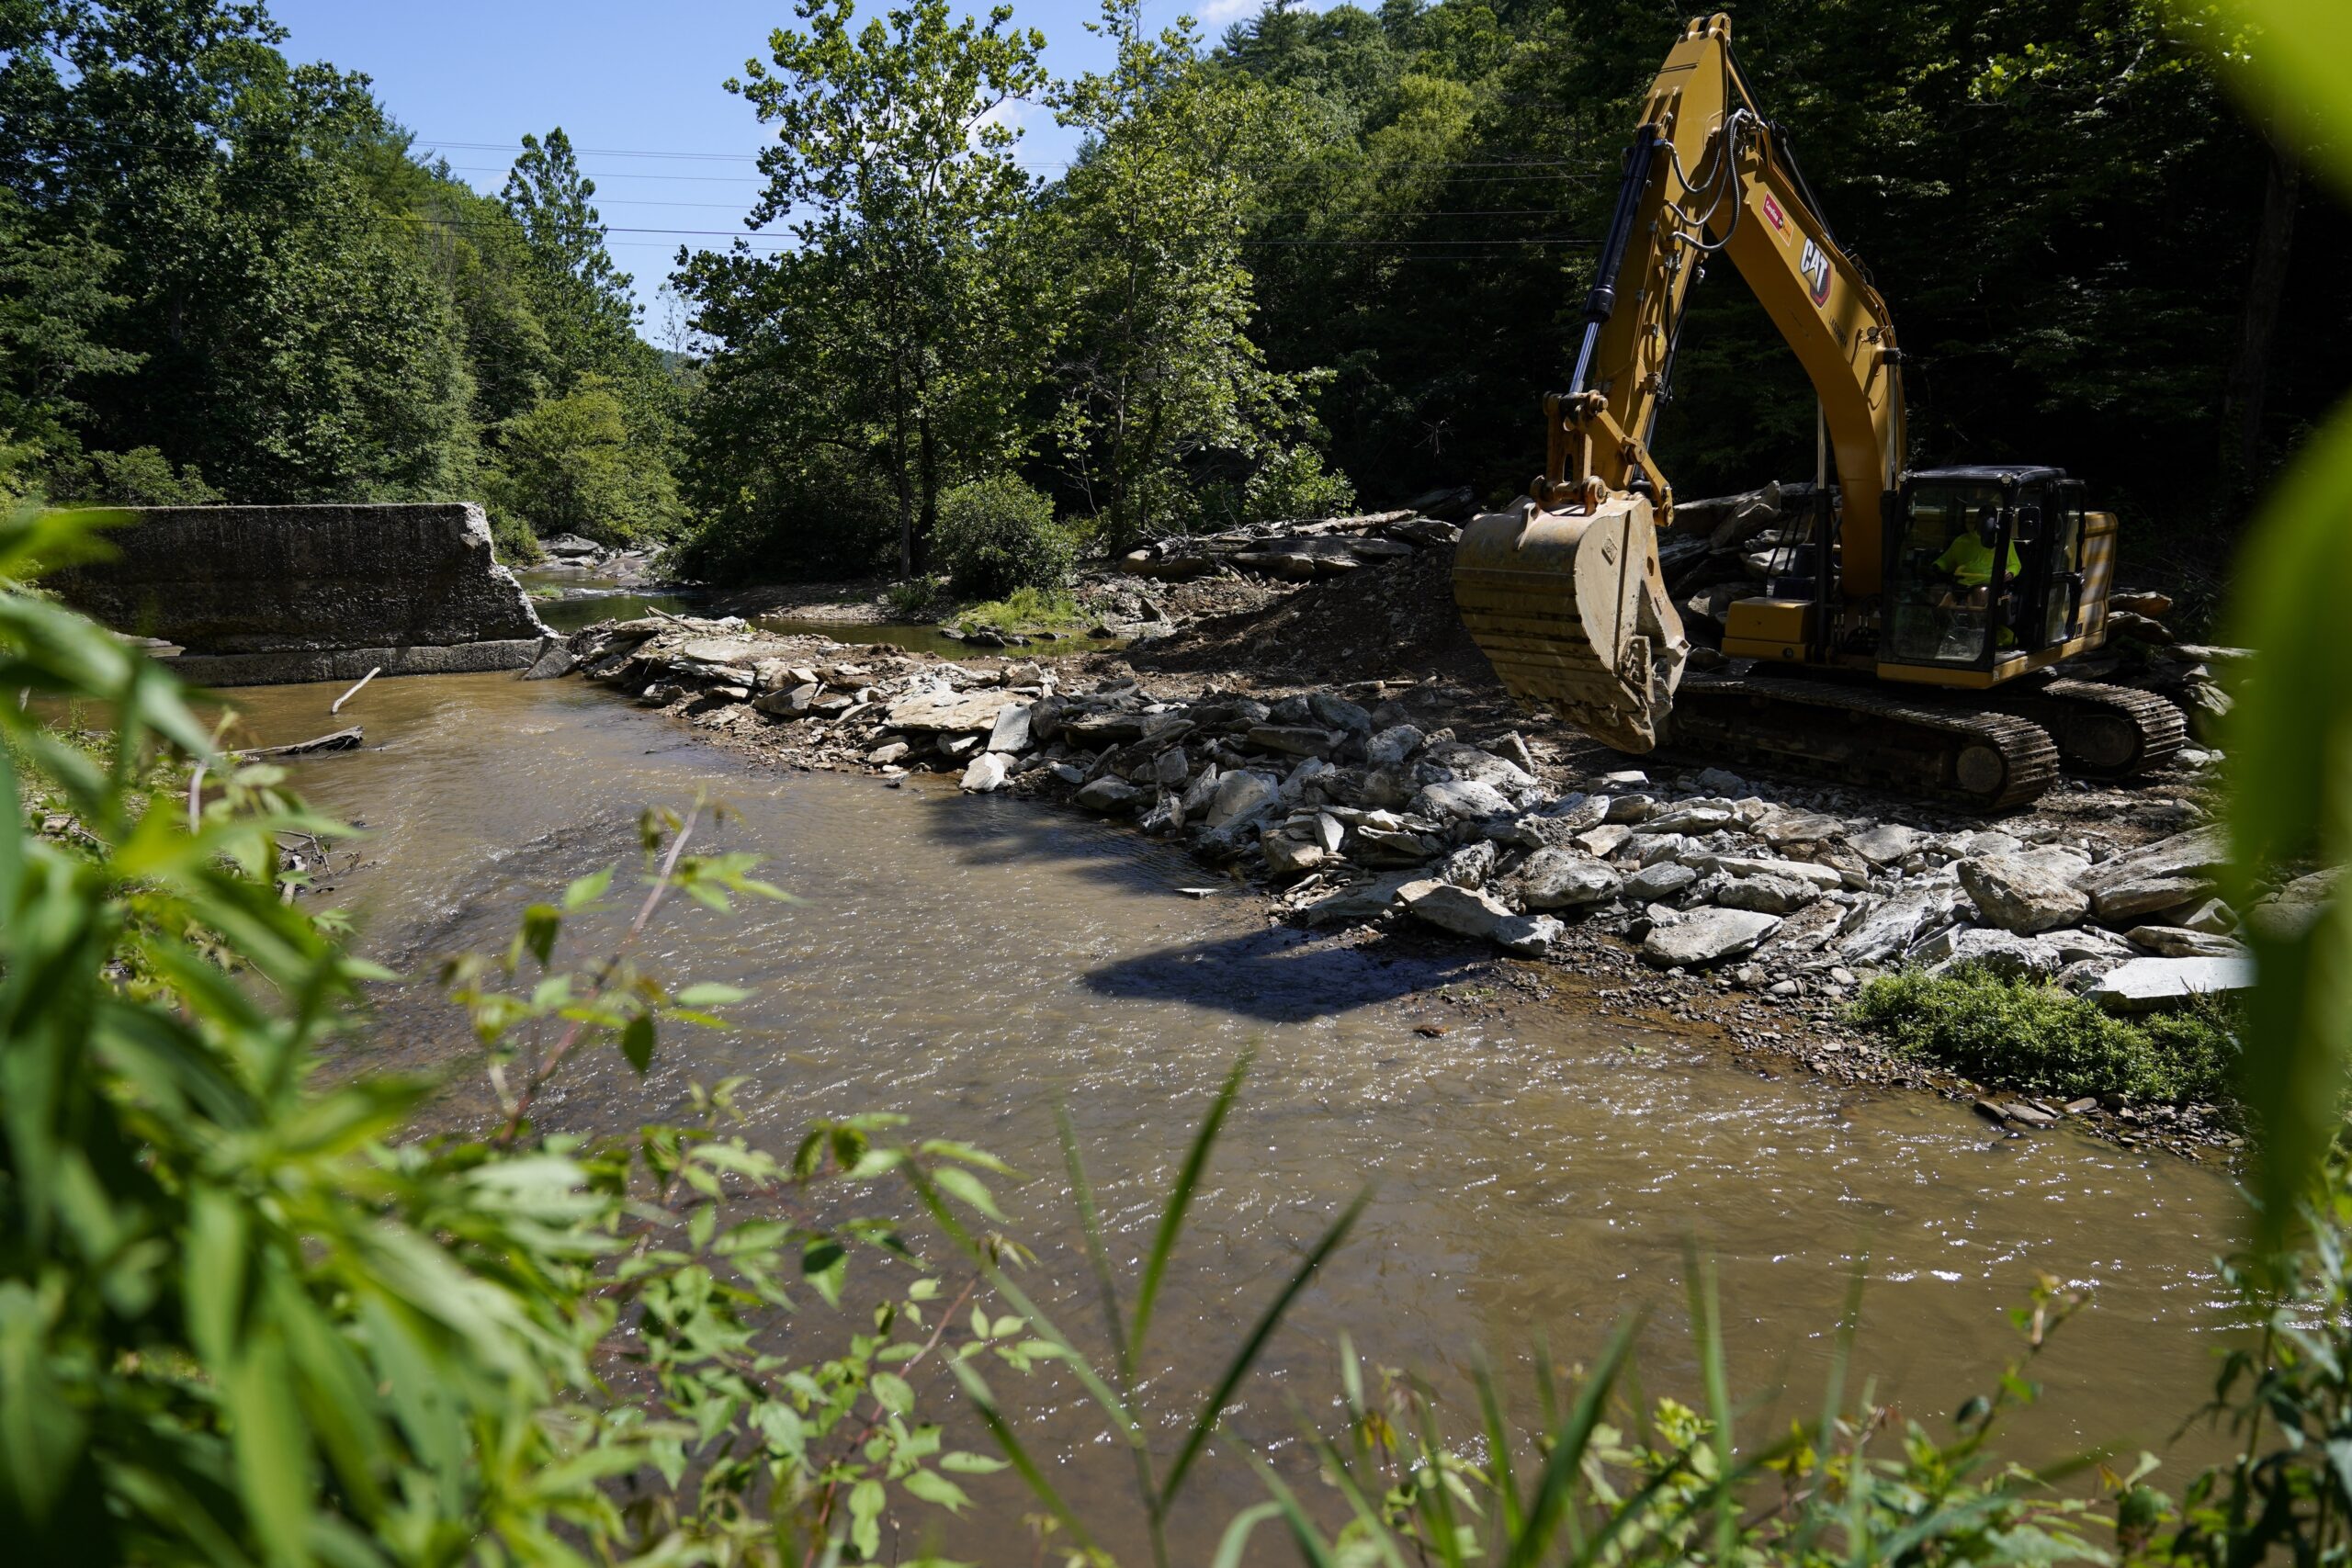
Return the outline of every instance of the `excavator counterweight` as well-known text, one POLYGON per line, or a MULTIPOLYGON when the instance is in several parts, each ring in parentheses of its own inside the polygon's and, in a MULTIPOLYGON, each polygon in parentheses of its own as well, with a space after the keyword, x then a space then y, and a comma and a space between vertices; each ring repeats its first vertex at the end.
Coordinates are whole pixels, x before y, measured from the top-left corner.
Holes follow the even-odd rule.
POLYGON ((1591 290, 1568 389, 1544 398, 1546 467, 1518 502, 1473 521, 1457 547, 1453 592, 1467 627, 1510 693, 1631 753, 1664 750, 1801 768, 1996 809, 2021 804, 2048 785, 2059 761, 2107 777, 2161 763, 2186 741, 2178 711, 2116 689, 2057 679, 2049 666, 2102 642, 2116 522, 2084 507, 2081 485, 2056 468, 2017 466, 1907 470, 1901 356, 1888 305, 1834 237, 1778 126, 1766 118, 1733 55, 1728 17, 1694 19, 1676 42, 1645 99, 1591 290), (1767 581, 1727 607, 1715 671, 1688 673, 1691 646, 1660 565, 1657 534, 1675 525, 1673 491, 1649 446, 1667 397, 1689 292, 1713 256, 1728 254, 1806 372, 1817 398, 1820 455, 1810 527, 1778 540, 1767 581))

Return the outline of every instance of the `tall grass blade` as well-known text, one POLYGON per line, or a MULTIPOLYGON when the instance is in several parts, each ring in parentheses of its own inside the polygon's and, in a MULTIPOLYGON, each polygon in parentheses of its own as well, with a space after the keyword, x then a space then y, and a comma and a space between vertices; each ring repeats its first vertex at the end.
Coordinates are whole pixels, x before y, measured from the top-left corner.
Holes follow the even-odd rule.
POLYGON ((1421 1439, 1425 1463, 1422 1467, 1430 1482, 1419 1494, 1428 1500, 1420 1511, 1434 1516, 1436 1544, 1446 1568, 1464 1568, 1467 1559, 1452 1485, 1442 1461, 1442 1444, 1432 1402, 1425 1400, 1421 1405, 1421 1439))
MULTIPOLYGON (((1733 1415, 1722 1344, 1719 1295, 1713 1259, 1700 1258, 1694 1247, 1686 1248, 1686 1277, 1694 1337, 1701 1359, 1705 1397, 1708 1404, 1718 1480, 1728 1479, 1733 1470, 1733 1415)), ((1720 1568, 1729 1568, 1737 1538, 1736 1499, 1727 1491, 1721 1494, 1716 1503, 1715 1555, 1720 1568)))
POLYGON ((1065 1102, 1056 1101, 1056 1120, 1066 1163, 1102 1308, 1106 1327, 1120 1371, 1122 1393, 1132 1400, 1132 1382, 1128 1374, 1125 1329, 1115 1280, 1112 1269, 1091 1184, 1085 1173, 1073 1123, 1065 1102))
POLYGON ((1327 1439, 1318 1436, 1312 1440, 1315 1448, 1324 1458, 1331 1483, 1341 1495, 1363 1529, 1359 1540, 1370 1542, 1385 1568, 1408 1568, 1383 1514, 1370 1502, 1339 1450, 1327 1439))
POLYGON ((1340 1568, 1333 1552, 1292 1491, 1263 1459, 1245 1447, 1243 1453, 1272 1496, 1292 1533, 1293 1539, 1308 1568, 1340 1568))
POLYGON ((984 1378, 963 1359, 950 1359, 948 1363, 980 1419, 1017 1472, 1082 1549, 1092 1550, 1092 1541, 1078 1517, 1040 1470, 1002 1416, 984 1378))
MULTIPOLYGON (((2230 632, 2256 652, 2232 690, 2227 753, 2232 867, 2225 893, 2235 908, 2249 908, 2259 882, 2290 863, 2322 857, 2338 863, 2352 842, 2352 758, 2342 739, 2352 712, 2352 649, 2339 634, 2341 586, 2352 573, 2352 404, 2345 405, 2296 460, 2241 552, 2230 632)), ((2247 923, 2257 982, 2247 1002, 2242 1096, 2266 1134, 2256 1181, 2258 1251, 2275 1250, 2294 1213, 2294 1204, 2335 1135, 2345 1066, 2342 1023, 2352 1003, 2352 921, 2341 899, 2301 931, 2258 919, 2247 923)))
POLYGON ((1282 1517, 1283 1510, 1280 1503, 1271 1501, 1255 1505, 1236 1515, 1228 1523, 1210 1568, 1240 1568, 1249 1542, 1258 1525, 1269 1519, 1282 1517))
POLYGON ((1129 1379, 1134 1376, 1166 1269, 1210 1155, 1252 1061, 1255 1051, 1245 1049, 1235 1062, 1193 1140, 1176 1181, 1170 1190, 1139 1283, 1130 1332, 1126 1339, 1122 1369, 1129 1379))
MULTIPOLYGON (((1296 1298, 1329 1257, 1341 1245, 1371 1199, 1372 1189, 1367 1185, 1325 1233, 1262 1314, 1247 1339, 1227 1365, 1216 1388, 1199 1414, 1162 1484, 1158 1511, 1164 1516, 1240 1383, 1296 1298)), ((1228 1083, 1238 1088, 1238 1076, 1228 1083)))
MULTIPOLYGON (((1858 1333, 1860 1306, 1867 1280, 1869 1254, 1859 1258, 1849 1279, 1846 1302, 1834 1342, 1832 1360, 1825 1386, 1821 1417, 1814 1436, 1815 1469, 1808 1481, 1815 1485, 1825 1484, 1844 1405, 1843 1393, 1858 1333)), ((1793 1557, 1806 1561, 1819 1534, 1832 1517, 1827 1509, 1807 1507, 1794 1539, 1793 1557)))
POLYGON ((931 1178, 917 1165, 910 1163, 900 1169, 933 1219, 996 1291, 1023 1318, 1031 1333, 1048 1343, 1118 1427, 1123 1439, 1131 1445, 1142 1444, 1142 1432, 1127 1404, 1101 1376, 1091 1361, 1028 1297, 956 1218, 931 1178))
POLYGON ((1474 1351, 1473 1376, 1489 1452, 1490 1489, 1499 1503, 1499 1520, 1506 1540, 1519 1534, 1524 1517, 1511 1455, 1511 1436, 1489 1361, 1482 1348, 1474 1351))
POLYGON ((1639 1320, 1623 1322, 1612 1334, 1600 1357, 1555 1434, 1552 1447, 1527 1504, 1525 1526, 1513 1540, 1504 1568, 1529 1568, 1543 1558, 1571 1504, 1580 1464, 1611 1393, 1629 1358, 1639 1320))

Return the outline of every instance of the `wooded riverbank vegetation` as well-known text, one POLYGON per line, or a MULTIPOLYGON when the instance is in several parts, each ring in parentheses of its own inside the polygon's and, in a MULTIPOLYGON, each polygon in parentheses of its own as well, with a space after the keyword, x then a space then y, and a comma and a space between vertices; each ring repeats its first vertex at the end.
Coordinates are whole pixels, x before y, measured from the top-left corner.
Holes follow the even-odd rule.
MULTIPOLYGON (((974 20, 928 0, 868 18, 812 0, 736 83, 774 134, 758 148, 768 187, 743 221, 787 247, 679 253, 673 279, 692 332, 672 351, 648 344, 574 149, 560 129, 527 137, 500 196, 482 196, 416 144, 362 75, 287 60, 262 6, 212 0, 38 1, 0 23, 0 421, 53 498, 94 501, 488 499, 513 553, 534 533, 682 541, 695 570, 729 579, 927 564, 944 494, 1039 491, 1063 527, 1104 544, 1470 482, 1484 500, 1514 492, 1537 461, 1536 400, 1556 383, 1640 91, 1680 12, 1608 0, 1270 6, 1213 39, 1109 5, 1115 64, 1071 81, 1047 76, 1041 37, 1008 7, 974 20), (1068 169, 1024 159, 1012 107, 1079 130, 1084 151, 1068 169)), ((1845 243, 1867 262, 1905 334, 1917 459, 2051 460, 2082 472, 2151 541, 2217 560, 2252 494, 2337 390, 2352 316, 2331 262, 2352 238, 2341 209, 2302 178, 2293 115, 2273 142, 2230 101, 2227 75, 2272 45, 2198 13, 2124 0, 1818 6, 1765 0, 1736 8, 1742 57, 1845 243)), ((1720 276, 1696 296, 1659 444, 1687 494, 1810 472, 1812 398, 1741 284, 1720 276)))

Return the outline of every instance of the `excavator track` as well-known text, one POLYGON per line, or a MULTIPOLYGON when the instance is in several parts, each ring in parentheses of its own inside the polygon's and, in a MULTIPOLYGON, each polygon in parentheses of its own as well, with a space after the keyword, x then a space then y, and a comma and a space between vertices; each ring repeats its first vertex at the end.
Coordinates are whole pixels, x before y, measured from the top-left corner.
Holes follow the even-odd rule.
POLYGON ((2049 733, 2027 717, 1932 701, 1910 701, 1868 687, 1819 680, 1690 673, 1680 683, 1662 755, 1702 766, 1744 761, 1995 812, 2025 806, 2041 795, 2059 774, 2060 751, 2049 733))
POLYGON ((1986 705, 2036 723, 2052 735, 2068 772, 2093 778, 2126 778, 2162 765, 2181 750, 2188 741, 2186 716, 2175 704, 2154 694, 2086 681, 2056 680, 2041 684, 1998 689, 1988 696, 1986 705))

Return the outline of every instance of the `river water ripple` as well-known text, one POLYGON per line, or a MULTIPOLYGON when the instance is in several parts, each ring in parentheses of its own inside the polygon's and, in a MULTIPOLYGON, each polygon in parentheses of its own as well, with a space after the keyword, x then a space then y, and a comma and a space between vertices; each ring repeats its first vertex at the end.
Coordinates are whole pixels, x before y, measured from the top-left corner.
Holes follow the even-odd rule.
MULTIPOLYGON (((885 1109, 995 1151, 1034 1176, 1006 1205, 1041 1257, 1031 1288, 1088 1328, 1092 1299, 1060 1174, 1050 1108, 1067 1101, 1092 1167, 1118 1258, 1138 1258, 1188 1134, 1237 1053, 1254 1043, 1258 1066, 1216 1158, 1160 1320, 1171 1387, 1202 1382, 1323 1225, 1367 1178, 1380 1184, 1364 1223, 1278 1337, 1236 1424, 1272 1443, 1295 1431, 1290 1402, 1325 1408, 1341 1329, 1372 1359, 1455 1386, 1480 1344, 1509 1371, 1542 1336, 1564 1360, 1590 1353, 1623 1314, 1647 1310, 1643 1375, 1652 1392, 1694 1393, 1680 1284, 1690 1244, 1716 1258, 1737 1386, 1787 1394, 1759 1423, 1813 1410, 1853 1270, 1867 1275, 1856 1377, 1938 1426, 2018 1347, 2007 1316, 2042 1271, 2098 1292, 2038 1367, 2049 1397, 2011 1428, 2010 1449, 2038 1461, 2098 1443, 2159 1447, 2206 1392, 2228 1315, 2209 1266, 2235 1216, 2224 1174, 2060 1132, 2009 1139, 1949 1102, 1744 1070, 1713 1047, 1537 1005, 1430 1040, 1413 1033, 1412 997, 1471 974, 1470 964, 1309 942, 1267 924, 1246 894, 1188 899, 1200 869, 1127 831, 1003 797, 960 797, 950 786, 756 771, 662 719, 582 683, 478 676, 376 682, 345 714, 366 726, 370 750, 304 764, 297 779, 314 804, 368 829, 363 864, 334 889, 362 917, 364 950, 424 974, 438 953, 502 946, 522 905, 602 864, 632 862, 635 811, 711 789, 738 813, 707 841, 757 851, 800 902, 723 919, 688 908, 661 922, 651 951, 675 972, 756 987, 730 1032, 675 1041, 642 1084, 614 1061, 591 1064, 547 1110, 554 1125, 605 1133, 679 1112, 686 1082, 741 1073, 755 1136, 786 1147, 809 1116, 885 1109)), ((327 729, 331 685, 235 693, 255 741, 295 739, 327 729)), ((395 1064, 447 1057, 463 1032, 413 998, 389 1002, 372 1054, 395 1064)), ((1216 1522, 1256 1495, 1247 1472, 1229 1465, 1207 1476, 1190 1536, 1204 1558, 1216 1522)), ((1092 1434, 1057 1383, 1008 1391, 1052 1430, 1092 1434)), ((1067 1461, 1081 1490, 1122 1482, 1097 1443, 1067 1461)), ((2158 1483, 2177 1489, 2209 1441, 2194 1436, 2171 1451, 2158 1483)), ((1026 1561, 1001 1535, 962 1554, 1026 1561)))

